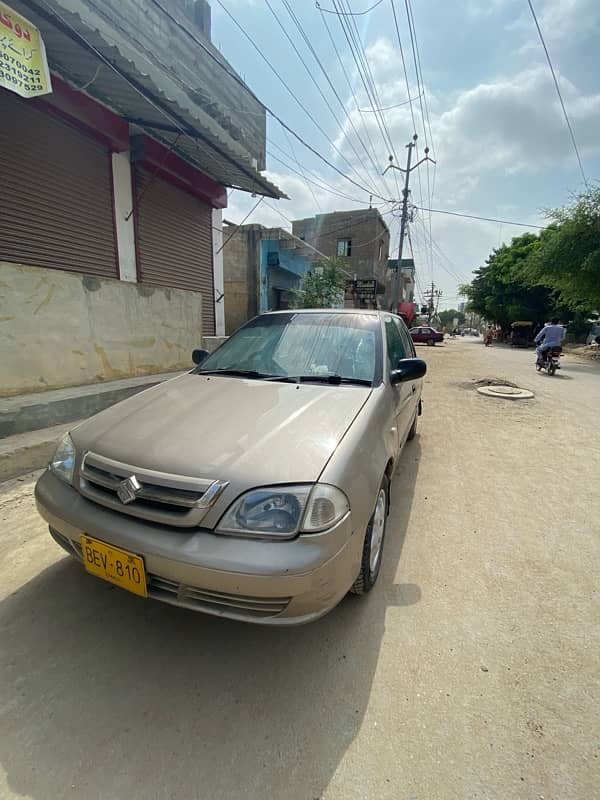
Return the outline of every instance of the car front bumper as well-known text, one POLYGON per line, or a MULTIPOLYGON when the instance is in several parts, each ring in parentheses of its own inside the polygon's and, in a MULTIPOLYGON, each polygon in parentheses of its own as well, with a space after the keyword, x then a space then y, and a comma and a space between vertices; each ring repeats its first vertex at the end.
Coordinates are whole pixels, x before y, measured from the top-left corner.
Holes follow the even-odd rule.
POLYGON ((291 541, 264 541, 218 535, 207 529, 168 528, 112 511, 88 500, 48 470, 39 479, 35 491, 38 511, 48 523, 53 537, 66 550, 82 560, 80 538, 85 534, 143 557, 147 576, 149 597, 174 605, 233 619, 271 625, 294 625, 313 621, 333 609, 349 590, 359 571, 364 536, 352 529, 351 514, 324 533, 300 536, 291 541))

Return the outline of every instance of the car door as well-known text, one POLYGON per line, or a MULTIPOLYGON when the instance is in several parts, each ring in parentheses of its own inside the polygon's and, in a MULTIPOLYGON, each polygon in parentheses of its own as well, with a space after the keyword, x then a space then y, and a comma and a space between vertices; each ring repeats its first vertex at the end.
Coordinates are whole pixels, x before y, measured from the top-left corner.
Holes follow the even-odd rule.
POLYGON ((385 316, 384 323, 387 355, 386 368, 388 375, 388 383, 393 400, 395 425, 398 439, 398 450, 404 442, 412 423, 411 411, 413 407, 413 392, 409 383, 400 383, 393 385, 389 382, 389 373, 397 367, 399 361, 412 355, 411 351, 407 351, 398 324, 393 316, 385 316))
MULTIPOLYGON (((404 385, 410 388, 410 397, 408 403, 410 407, 409 420, 409 429, 412 424, 418 409, 418 404, 421 396, 422 386, 422 379, 408 382, 404 385)), ((399 331, 406 353, 406 358, 412 358, 416 357, 416 351, 412 340, 408 330, 404 322, 400 319, 394 319, 399 331)))

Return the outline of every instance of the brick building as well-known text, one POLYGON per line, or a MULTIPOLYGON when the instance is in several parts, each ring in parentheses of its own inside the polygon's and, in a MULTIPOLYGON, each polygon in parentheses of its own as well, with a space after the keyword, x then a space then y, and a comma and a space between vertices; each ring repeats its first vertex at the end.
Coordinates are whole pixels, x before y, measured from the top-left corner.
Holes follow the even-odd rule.
POLYGON ((388 261, 390 242, 390 232, 378 209, 359 209, 359 210, 335 212, 319 214, 314 217, 292 221, 292 233, 329 257, 339 256, 345 260, 347 272, 360 279, 377 279, 381 288, 386 287, 386 295, 381 296, 380 305, 384 306, 386 296, 389 290, 388 261))

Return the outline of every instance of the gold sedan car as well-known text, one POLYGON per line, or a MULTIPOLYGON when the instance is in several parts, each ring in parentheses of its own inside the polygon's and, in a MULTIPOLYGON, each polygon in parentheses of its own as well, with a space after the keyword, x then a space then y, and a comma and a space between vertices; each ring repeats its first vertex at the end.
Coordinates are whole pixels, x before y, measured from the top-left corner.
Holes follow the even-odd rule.
POLYGON ((37 506, 55 540, 83 563, 88 572, 143 597, 220 616, 272 625, 290 625, 313 621, 331 610, 349 591, 365 595, 375 584, 381 567, 390 497, 389 483, 404 443, 415 436, 426 364, 416 357, 409 333, 400 317, 385 312, 323 309, 265 313, 246 324, 212 354, 194 351, 195 370, 122 401, 81 424, 65 436, 36 487, 37 506))

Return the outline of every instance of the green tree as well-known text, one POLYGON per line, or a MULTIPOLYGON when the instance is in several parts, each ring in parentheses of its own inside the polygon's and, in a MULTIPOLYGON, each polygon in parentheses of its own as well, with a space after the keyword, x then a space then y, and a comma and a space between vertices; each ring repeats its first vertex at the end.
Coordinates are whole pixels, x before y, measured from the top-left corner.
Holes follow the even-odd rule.
POLYGON ((573 311, 587 313, 600 310, 600 187, 594 187, 578 195, 573 202, 561 208, 548 210, 545 215, 553 222, 541 235, 537 253, 528 263, 525 271, 527 280, 534 285, 548 286, 555 290, 558 302, 573 311))
POLYGON ((454 325, 454 319, 457 318, 458 320, 458 325, 463 325, 465 321, 465 314, 455 309, 451 309, 447 310, 441 311, 438 314, 439 319, 442 325, 442 326, 451 327, 454 325))
POLYGON ((533 285, 527 274, 527 267, 542 245, 540 237, 531 233, 527 233, 513 239, 510 245, 505 245, 493 251, 484 265, 474 272, 475 277, 471 283, 461 287, 460 291, 468 297, 471 310, 479 314, 486 320, 507 329, 513 321, 528 320, 538 323, 545 322, 555 306, 552 287, 540 283, 533 285))
POLYGON ((339 259, 333 258, 316 263, 311 270, 305 273, 298 288, 292 291, 292 308, 322 308, 333 307, 342 303, 344 298, 345 279, 339 259))

